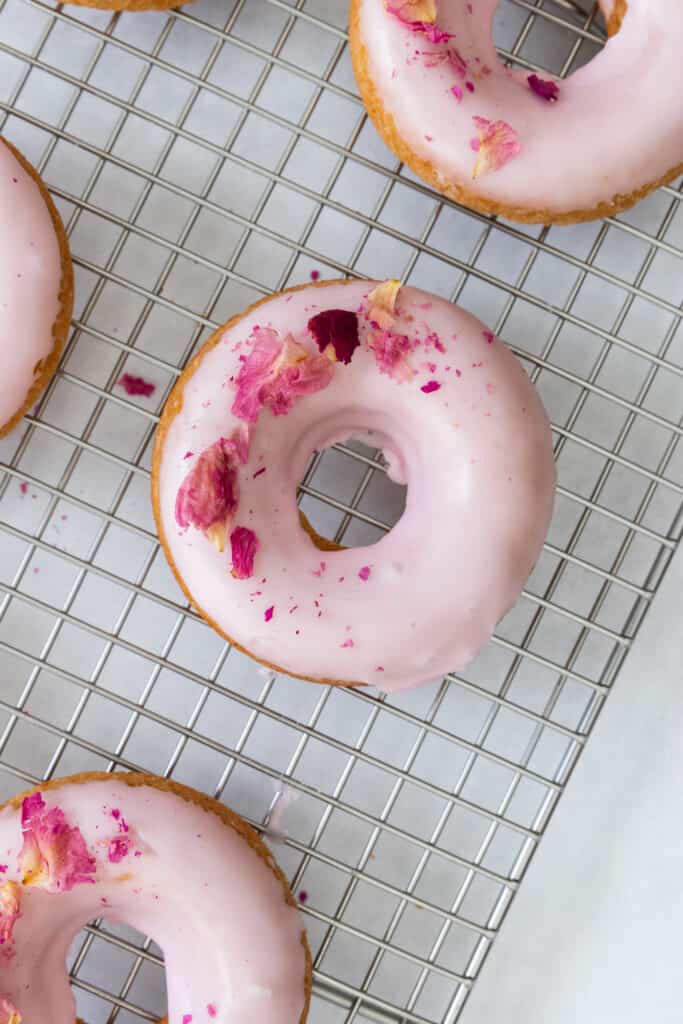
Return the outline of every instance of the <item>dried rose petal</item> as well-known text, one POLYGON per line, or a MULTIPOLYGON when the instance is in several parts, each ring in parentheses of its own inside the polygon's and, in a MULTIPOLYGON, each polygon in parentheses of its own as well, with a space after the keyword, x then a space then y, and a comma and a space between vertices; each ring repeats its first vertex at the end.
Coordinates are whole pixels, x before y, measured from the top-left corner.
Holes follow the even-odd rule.
POLYGON ((274 606, 270 606, 264 613, 264 620, 269 623, 272 619, 274 614, 274 606))
POLYGON ((441 384, 435 380, 431 380, 421 387, 420 389, 423 393, 428 394, 438 391, 441 387, 441 384))
POLYGON ((130 396, 138 396, 149 397, 156 391, 156 384, 145 380, 146 379, 126 373, 120 379, 118 383, 126 392, 130 396))
POLYGON ((232 576, 238 579, 247 579, 252 577, 255 557, 259 547, 259 541, 254 531, 245 527, 237 526, 230 535, 233 568, 232 569, 232 576))
POLYGON ((114 864, 118 864, 127 856, 131 849, 132 843, 131 839, 125 835, 112 838, 109 842, 108 849, 108 861, 114 864))
POLYGON ((374 288, 368 295, 368 317, 371 322, 386 330, 393 326, 395 319, 396 304, 401 285, 400 281, 393 279, 389 279, 374 288))
POLYGON ((15 924, 20 916, 21 900, 21 889, 17 883, 9 881, 0 885, 0 946, 3 952, 8 952, 13 942, 13 933, 15 924))
POLYGON ((178 524, 184 528, 191 526, 205 533, 221 552, 224 548, 226 533, 229 523, 237 508, 239 500, 238 467, 248 460, 248 433, 243 429, 237 429, 229 439, 221 438, 203 452, 184 480, 177 494, 175 509, 175 517, 178 524))
POLYGON ((448 54, 451 66, 455 73, 460 79, 464 80, 466 76, 468 67, 467 62, 456 48, 450 48, 448 54))
POLYGON ((18 1011, 10 1001, 5 996, 0 996, 0 1024, 22 1024, 22 1018, 18 1011))
POLYGON ((380 372, 388 375, 399 381, 405 381, 411 379, 415 372, 408 361, 408 355, 414 350, 418 343, 403 335, 398 335, 386 330, 371 331, 368 337, 369 348, 373 351, 380 372))
POLYGON ((532 92, 541 98, 549 102, 556 102, 559 97, 560 90, 558 84, 551 80, 545 80, 533 73, 526 78, 532 92))
POLYGON ((511 126, 502 120, 493 121, 474 115, 473 120, 477 129, 479 138, 471 141, 471 146, 478 154, 473 173, 474 180, 487 171, 497 171, 520 153, 521 149, 518 139, 517 134, 511 126))
POLYGON ((63 811, 58 806, 48 810, 41 794, 37 793, 23 800, 21 822, 23 843, 19 858, 23 886, 36 886, 52 892, 65 892, 82 883, 95 883, 96 859, 89 852, 79 828, 69 826, 63 811))
POLYGON ((385 0, 385 8, 387 12, 393 15, 406 24, 421 23, 433 24, 436 20, 437 14, 436 0, 385 0))
POLYGON ((359 578, 366 583, 369 579, 371 574, 371 566, 362 566, 358 573, 359 578))
POLYGON ((257 327, 252 333, 252 347, 248 356, 242 358, 242 365, 235 382, 236 393, 232 407, 232 414, 249 423, 255 423, 262 408, 268 405, 275 415, 283 415, 289 412, 297 398, 319 391, 328 385, 332 379, 333 371, 330 361, 318 355, 312 355, 289 336, 283 341, 275 330, 257 327))
POLYGON ((314 338, 320 352, 333 361, 338 361, 349 364, 355 351, 360 344, 358 319, 357 314, 351 311, 335 309, 329 309, 319 313, 308 321, 308 328, 314 338))

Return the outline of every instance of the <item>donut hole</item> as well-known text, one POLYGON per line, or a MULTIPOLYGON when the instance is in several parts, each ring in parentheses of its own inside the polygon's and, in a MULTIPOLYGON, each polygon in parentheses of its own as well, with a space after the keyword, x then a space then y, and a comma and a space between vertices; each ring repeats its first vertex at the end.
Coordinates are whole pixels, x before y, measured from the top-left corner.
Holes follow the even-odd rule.
POLYGON ((128 925, 103 917, 92 921, 92 930, 80 932, 72 942, 67 961, 72 981, 72 992, 77 1006, 77 1021, 90 1024, 109 1018, 112 1006, 108 996, 120 997, 154 1015, 154 1019, 165 1024, 167 1008, 166 973, 161 949, 150 938, 128 925), (123 988, 131 972, 134 972, 134 979, 128 991, 123 988), (138 962, 137 949, 142 954, 142 961, 138 962))
POLYGON ((391 458, 379 447, 373 447, 369 436, 352 435, 344 441, 313 453, 299 486, 299 504, 303 527, 319 549, 325 551, 368 546, 377 542, 399 522, 405 511, 408 487, 392 479, 388 474, 391 458))

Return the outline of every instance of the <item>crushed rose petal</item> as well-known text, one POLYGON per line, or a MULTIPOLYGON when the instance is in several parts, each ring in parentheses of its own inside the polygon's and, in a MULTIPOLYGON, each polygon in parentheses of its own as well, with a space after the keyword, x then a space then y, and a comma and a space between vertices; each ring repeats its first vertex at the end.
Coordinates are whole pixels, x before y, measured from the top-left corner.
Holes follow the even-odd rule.
POLYGON ((463 96, 463 91, 457 84, 451 87, 450 91, 457 101, 461 103, 463 96))
POLYGON ((380 372, 388 375, 399 381, 405 381, 411 379, 415 372, 408 361, 408 356, 416 347, 418 343, 403 335, 397 335, 388 330, 377 330, 369 333, 368 338, 369 347, 373 351, 380 372))
POLYGON ((63 811, 56 806, 48 810, 40 792, 24 799, 22 805, 21 824, 23 843, 19 858, 23 886, 36 886, 52 892, 66 892, 83 883, 95 883, 96 861, 89 851, 79 828, 69 826, 63 811))
POLYGON ((363 566, 358 573, 359 578, 366 583, 369 579, 371 574, 371 566, 363 566))
POLYGON ((237 508, 239 500, 238 467, 248 460, 248 434, 244 428, 238 428, 229 439, 221 438, 203 452, 185 478, 177 494, 175 509, 175 517, 178 525, 184 528, 191 526, 203 532, 216 546, 220 552, 224 551, 227 528, 237 508))
POLYGON ((368 318, 372 324, 384 330, 388 329, 394 324, 396 315, 396 304, 401 285, 400 281, 393 279, 388 279, 374 288, 368 295, 368 318))
POLYGON ((246 527, 238 526, 232 531, 230 537, 232 560, 232 577, 242 580, 251 578, 253 574, 255 556, 259 548, 259 541, 254 531, 246 527))
POLYGON ((236 392, 232 407, 232 414, 248 423, 255 423, 263 407, 269 407, 274 415, 287 415, 298 398, 324 389, 332 381, 333 367, 329 360, 319 355, 313 355, 289 335, 282 341, 277 331, 267 328, 255 327, 251 335, 252 347, 249 356, 241 356, 242 364, 234 384, 236 392))
POLYGON ((353 639, 349 638, 347 638, 340 645, 341 648, 352 648, 354 647, 354 643, 353 639))
POLYGON ((479 138, 471 141, 470 145, 478 154, 473 173, 474 179, 489 171, 497 171, 520 153, 521 149, 517 134, 511 126, 502 120, 493 121, 474 115, 473 120, 477 129, 479 138))
POLYGON ((432 393, 441 389, 441 384, 435 380, 431 380, 419 388, 423 393, 428 394, 432 393))
POLYGON ((107 855, 109 863, 118 864, 127 856, 131 849, 132 843, 131 839, 125 835, 113 837, 109 842, 107 855))
POLYGON ((494 340, 495 340, 495 336, 493 332, 489 330, 484 330, 483 334, 485 339, 488 344, 493 344, 494 340))
POLYGON ((147 381, 143 378, 126 373, 118 380, 118 385, 122 387, 129 396, 136 396, 151 397, 154 393, 157 387, 154 383, 147 381))
POLYGON ((320 352, 333 361, 338 361, 346 364, 350 363, 354 353, 360 344, 358 319, 357 314, 351 311, 336 309, 328 309, 317 314, 308 321, 308 328, 312 335, 320 352))
POLYGON ((385 0, 385 10, 396 17, 405 24, 411 25, 415 23, 433 24, 436 20, 437 14, 436 0, 385 0))
POLYGON ((274 614, 274 606, 270 606, 264 613, 264 620, 269 623, 272 619, 274 614))
POLYGON ((558 84, 551 80, 545 80, 541 78, 534 73, 527 76, 527 81, 532 92, 541 98, 548 102, 556 102, 559 97, 560 89, 558 84))
POLYGON ((455 47, 449 49, 448 54, 448 58, 451 66, 458 78, 464 80, 466 76, 468 67, 467 62, 465 59, 455 47))
POLYGON ((0 1024, 22 1024, 22 1017, 16 1008, 7 997, 0 996, 0 1024))
POLYGON ((21 902, 21 890, 18 884, 11 880, 0 885, 0 945, 3 953, 11 955, 11 948, 13 941, 13 933, 15 924, 20 916, 21 902))

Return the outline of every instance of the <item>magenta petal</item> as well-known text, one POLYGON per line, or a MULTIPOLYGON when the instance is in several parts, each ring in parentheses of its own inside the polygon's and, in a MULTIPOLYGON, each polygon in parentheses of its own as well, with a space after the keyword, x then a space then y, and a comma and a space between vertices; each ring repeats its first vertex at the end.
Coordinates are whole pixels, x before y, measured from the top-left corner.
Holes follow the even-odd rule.
POLYGON ((232 414, 248 423, 255 423, 263 407, 268 405, 275 415, 283 415, 289 412, 297 399, 325 388, 332 381, 333 369, 328 359, 318 355, 313 355, 290 337, 282 340, 275 330, 256 327, 251 336, 252 344, 251 351, 243 359, 241 368, 235 382, 236 393, 232 406, 232 414))
POLYGON ((176 522, 183 528, 192 526, 205 532, 219 524, 225 524, 237 509, 239 499, 238 466, 248 458, 248 441, 243 431, 236 431, 230 439, 221 438, 203 452, 184 480, 177 494, 175 509, 176 522))
POLYGON ((130 838, 126 836, 118 836, 110 840, 108 848, 108 859, 110 863, 117 864, 121 862, 129 853, 132 845, 130 838))
POLYGON ((441 384, 435 380, 431 380, 421 387, 421 391, 426 394, 429 394, 439 390, 441 388, 441 384))
POLYGON ((529 75, 527 79, 530 89, 538 96, 548 102, 555 102, 559 97, 560 90, 558 84, 551 80, 545 80, 541 78, 534 73, 529 75))
POLYGON ((231 532, 230 539, 233 565, 232 574, 236 579, 247 579, 252 577, 255 557, 259 547, 259 541, 254 531, 245 527, 238 526, 231 532))
POLYGON ((270 606, 264 613, 264 620, 269 623, 272 619, 274 614, 274 606, 270 606))
POLYGON ((146 379, 126 373, 120 379, 118 383, 126 392, 130 396, 138 396, 149 397, 156 391, 156 384, 145 380, 146 379))
POLYGON ((358 320, 357 314, 351 311, 335 309, 330 309, 321 312, 309 320, 308 328, 314 338, 321 354, 331 345, 338 361, 349 364, 356 349, 360 344, 358 320))
POLYGON ((364 566, 359 570, 358 575, 361 580, 365 582, 369 580, 371 573, 371 566, 364 566))
POLYGON ((40 887, 52 892, 67 892, 78 884, 95 881, 96 861, 87 848, 84 838, 78 828, 69 826, 63 811, 57 807, 47 809, 41 794, 37 793, 23 801, 21 825, 23 842, 19 857, 19 864, 23 885, 40 887))

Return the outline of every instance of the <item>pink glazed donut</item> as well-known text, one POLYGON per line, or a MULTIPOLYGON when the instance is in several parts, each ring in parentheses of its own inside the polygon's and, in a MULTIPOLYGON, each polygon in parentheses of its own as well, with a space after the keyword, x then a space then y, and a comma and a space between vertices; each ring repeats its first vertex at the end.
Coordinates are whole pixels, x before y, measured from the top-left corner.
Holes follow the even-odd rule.
POLYGON ((0 137, 0 368, 0 437, 8 433, 35 402, 55 371, 68 331, 73 301, 73 274, 67 239, 61 219, 38 174, 16 149, 0 137))
POLYGON ((358 86, 369 114, 386 143, 419 176, 452 199, 486 213, 495 213, 516 221, 566 223, 616 214, 683 171, 683 2, 677 0, 599 0, 612 36, 600 53, 564 81, 502 66, 492 42, 492 21, 498 0, 352 0, 350 23, 352 57, 358 86))
POLYGON ((555 471, 549 424, 542 404, 525 371, 506 346, 472 316, 439 297, 395 282, 354 281, 305 286, 264 300, 219 330, 188 366, 168 400, 157 435, 153 464, 153 504, 161 541, 177 579, 204 618, 235 645, 276 670, 318 682, 373 685, 386 691, 412 687, 464 666, 489 639, 497 622, 514 604, 543 544, 553 506, 555 471), (360 438, 385 452, 391 478, 408 485, 406 510, 397 525, 379 541, 363 548, 334 549, 302 527, 295 495, 312 453, 349 438, 360 438))
POLYGON ((66 956, 76 934, 95 917, 127 924, 157 941, 165 956, 170 1024, 250 1024, 261 1019, 277 1024, 304 1024, 312 985, 310 956, 300 916, 285 879, 256 832, 222 804, 184 786, 148 775, 86 773, 46 784, 3 805, 0 816, 0 1024, 74 1024, 75 1007, 66 969, 66 956))

